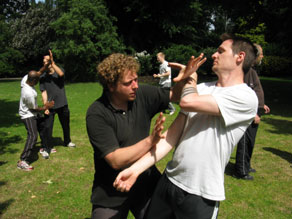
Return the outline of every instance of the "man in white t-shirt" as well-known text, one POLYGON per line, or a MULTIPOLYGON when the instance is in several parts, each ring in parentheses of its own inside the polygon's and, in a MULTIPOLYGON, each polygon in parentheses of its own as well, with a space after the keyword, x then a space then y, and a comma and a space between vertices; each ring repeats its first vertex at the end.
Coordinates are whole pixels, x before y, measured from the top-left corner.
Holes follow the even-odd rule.
POLYGON ((182 68, 179 74, 174 80, 180 83, 185 83, 182 93, 180 103, 181 111, 166 133, 164 138, 148 153, 118 175, 113 185, 120 191, 129 191, 139 174, 166 155, 176 145, 172 160, 168 163, 164 174, 161 178, 152 197, 146 217, 151 219, 192 218, 217 218, 219 202, 225 199, 224 182, 224 172, 233 149, 245 131, 256 115, 258 101, 255 93, 243 81, 244 74, 248 71, 255 59, 255 48, 249 40, 225 34, 221 37, 222 43, 213 55, 213 71, 218 77, 218 81, 198 84, 196 70, 205 61, 202 54, 197 58, 192 57, 186 67, 177 63, 169 63, 170 66, 182 68))
MULTIPOLYGON (((155 78, 160 78, 159 83, 159 85, 163 88, 170 89, 171 87, 171 69, 168 65, 168 63, 165 59, 165 54, 161 52, 157 53, 157 61, 161 63, 159 67, 159 73, 152 76, 155 78)), ((173 115, 175 111, 175 108, 171 102, 169 102, 168 108, 170 116, 171 115, 173 115)))
POLYGON ((49 102, 43 107, 38 107, 37 100, 37 93, 34 87, 39 81, 39 77, 42 73, 40 70, 39 72, 35 71, 30 71, 28 74, 24 76, 21 82, 21 94, 19 106, 19 114, 24 124, 27 131, 27 138, 25 146, 23 151, 17 164, 18 168, 26 171, 30 171, 34 169, 29 163, 32 155, 32 151, 37 141, 38 134, 38 130, 39 130, 43 142, 41 143, 45 144, 46 140, 44 133, 40 132, 41 124, 41 119, 38 119, 38 113, 47 109, 51 108, 54 104, 54 102, 49 102))

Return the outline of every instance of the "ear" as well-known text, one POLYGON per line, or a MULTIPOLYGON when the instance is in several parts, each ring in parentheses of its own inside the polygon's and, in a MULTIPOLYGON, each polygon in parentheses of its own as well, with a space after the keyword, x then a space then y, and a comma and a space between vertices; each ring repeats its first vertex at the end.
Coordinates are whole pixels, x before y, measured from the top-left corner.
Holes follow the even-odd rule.
POLYGON ((111 93, 114 92, 115 88, 115 85, 113 84, 107 84, 108 89, 111 93))
POLYGON ((246 54, 244 54, 246 53, 242 51, 237 54, 237 59, 235 60, 239 63, 243 62, 246 54))

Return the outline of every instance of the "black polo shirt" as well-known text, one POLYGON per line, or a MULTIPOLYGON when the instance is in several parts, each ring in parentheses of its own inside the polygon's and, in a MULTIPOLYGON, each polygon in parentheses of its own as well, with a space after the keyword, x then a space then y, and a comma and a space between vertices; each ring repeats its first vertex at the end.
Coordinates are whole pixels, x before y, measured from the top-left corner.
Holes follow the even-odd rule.
POLYGON ((152 192, 160 175, 159 171, 154 166, 140 175, 137 181, 129 193, 122 193, 115 190, 113 183, 116 177, 120 171, 115 170, 105 161, 104 157, 118 148, 130 146, 149 136, 150 127, 152 118, 159 112, 167 109, 169 101, 169 90, 147 85, 140 85, 136 95, 136 99, 128 104, 128 111, 118 110, 114 109, 109 102, 105 93, 89 107, 86 118, 87 130, 89 138, 94 150, 95 173, 91 201, 94 204, 109 207, 119 206, 129 197, 134 196, 139 197, 140 192, 152 192))
MULTIPOLYGON (((48 99, 48 101, 50 101, 54 100, 54 105, 53 109, 57 109, 62 107, 66 105, 68 105, 66 96, 65 91, 65 86, 64 88, 65 82, 65 76, 60 77, 55 71, 52 75, 47 72, 40 76, 40 89, 42 93, 45 89, 47 91, 48 99)), ((62 71, 64 71, 63 68, 62 71)))

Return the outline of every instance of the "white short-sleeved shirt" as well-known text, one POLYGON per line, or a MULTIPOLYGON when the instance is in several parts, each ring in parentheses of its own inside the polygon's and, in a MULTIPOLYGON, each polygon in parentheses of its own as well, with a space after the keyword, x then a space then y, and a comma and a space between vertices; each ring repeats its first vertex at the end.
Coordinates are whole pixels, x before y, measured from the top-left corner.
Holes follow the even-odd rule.
MULTIPOLYGON (((168 65, 168 63, 169 62, 165 61, 159 66, 159 74, 161 74, 165 73, 169 71, 171 73, 171 69, 168 65)), ((160 78, 159 84, 162 85, 164 85, 166 83, 171 83, 171 74, 169 76, 161 77, 160 78)))
POLYGON ((27 79, 27 75, 22 79, 21 84, 21 94, 19 106, 19 114, 22 120, 30 117, 36 116, 36 112, 31 112, 30 108, 31 109, 34 109, 38 107, 37 102, 37 93, 34 87, 31 86, 26 83, 27 79))
POLYGON ((225 199, 224 182, 224 171, 233 150, 247 128, 254 118, 256 114, 258 102, 255 92, 245 84, 241 84, 229 87, 216 87, 216 82, 198 84, 197 88, 200 95, 211 94, 215 99, 219 107, 222 116, 216 116, 194 112, 186 113, 186 124, 180 141, 174 153, 173 158, 168 164, 166 168, 166 174, 172 183, 189 193, 201 196, 207 199, 219 201, 225 199))

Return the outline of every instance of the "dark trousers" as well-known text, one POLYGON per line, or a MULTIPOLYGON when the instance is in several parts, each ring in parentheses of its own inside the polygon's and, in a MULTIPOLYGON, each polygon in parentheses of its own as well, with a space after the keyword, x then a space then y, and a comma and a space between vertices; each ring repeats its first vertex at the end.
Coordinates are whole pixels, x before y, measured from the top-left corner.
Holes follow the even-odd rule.
POLYGON ((242 176, 248 175, 249 171, 251 167, 250 163, 255 143, 256 136, 258 128, 259 125, 253 122, 247 129, 244 134, 242 138, 240 140, 237 146, 236 159, 235 167, 236 173, 237 175, 242 176))
POLYGON ((47 146, 47 136, 45 131, 44 130, 44 118, 38 117, 33 116, 25 119, 22 119, 23 122, 27 131, 27 138, 24 149, 20 157, 21 160, 30 162, 29 161, 29 160, 31 157, 33 148, 34 148, 37 142, 38 136, 38 132, 40 133, 41 141, 41 142, 44 147, 47 146))
POLYGON ((107 218, 116 219, 127 219, 128 214, 130 209, 131 211, 135 217, 135 219, 143 219, 148 206, 150 201, 150 198, 144 202, 140 200, 138 200, 126 201, 122 206, 114 207, 106 207, 95 205, 93 205, 92 212, 92 219, 109 219, 107 218))
POLYGON ((57 109, 50 109, 50 114, 45 116, 45 129, 47 133, 49 141, 49 146, 50 150, 53 146, 52 143, 52 138, 53 128, 55 115, 57 112, 59 120, 63 130, 64 144, 65 145, 66 145, 71 142, 70 133, 70 112, 68 106, 69 105, 66 105, 62 107, 57 109))
POLYGON ((181 189, 168 180, 167 175, 164 174, 158 183, 152 198, 145 218, 148 219, 210 219, 217 218, 219 206, 219 202, 217 201, 209 200, 197 195, 191 194, 181 189))

